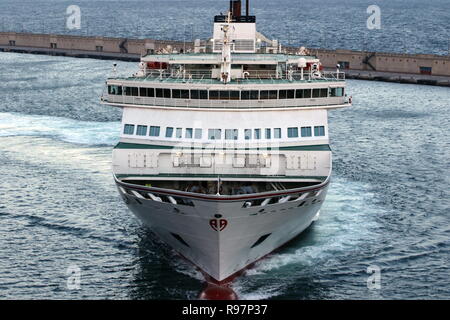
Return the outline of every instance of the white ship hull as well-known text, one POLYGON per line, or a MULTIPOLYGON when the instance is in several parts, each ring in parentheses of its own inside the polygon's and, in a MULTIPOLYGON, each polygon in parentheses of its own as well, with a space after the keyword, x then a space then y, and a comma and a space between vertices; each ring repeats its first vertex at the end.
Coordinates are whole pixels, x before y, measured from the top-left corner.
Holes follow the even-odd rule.
MULTIPOLYGON (((322 204, 326 196, 329 183, 329 178, 321 184, 311 187, 293 190, 286 190, 276 196, 285 196, 292 195, 293 200, 264 206, 259 206, 247 208, 243 207, 244 203, 261 195, 253 195, 231 200, 224 199, 218 200, 208 199, 208 196, 187 197, 192 201, 193 206, 179 205, 156 201, 141 196, 150 189, 123 183, 116 179, 121 194, 131 211, 161 239, 203 271, 217 281, 223 281, 255 262, 292 239, 308 228, 317 217, 322 204), (219 219, 210 219, 215 216, 219 219)), ((159 194, 172 194, 167 190, 159 194)), ((174 192, 174 196, 180 196, 180 192, 174 192)))

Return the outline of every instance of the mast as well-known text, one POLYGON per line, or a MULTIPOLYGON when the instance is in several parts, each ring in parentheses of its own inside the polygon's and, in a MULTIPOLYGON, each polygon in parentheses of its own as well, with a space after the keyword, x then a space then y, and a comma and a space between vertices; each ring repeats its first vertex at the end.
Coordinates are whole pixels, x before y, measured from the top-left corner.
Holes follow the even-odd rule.
POLYGON ((221 60, 221 81, 228 84, 231 80, 231 46, 232 46, 230 38, 230 30, 232 18, 232 13, 233 12, 229 11, 227 16, 226 23, 222 26, 222 30, 224 35, 223 38, 223 42, 221 60))

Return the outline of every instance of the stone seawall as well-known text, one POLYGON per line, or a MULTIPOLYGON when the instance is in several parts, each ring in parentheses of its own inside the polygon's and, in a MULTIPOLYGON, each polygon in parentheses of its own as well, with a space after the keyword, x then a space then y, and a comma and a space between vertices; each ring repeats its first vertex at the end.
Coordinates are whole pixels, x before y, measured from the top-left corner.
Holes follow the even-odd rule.
MULTIPOLYGON (((0 51, 70 56, 131 61, 139 61, 141 56, 149 53, 160 52, 169 48, 178 52, 184 52, 193 50, 193 42, 167 41, 163 40, 76 36, 64 35, 0 32, 0 51)), ((325 68, 334 69, 338 63, 342 70, 346 72, 350 78, 408 83, 414 83, 450 86, 450 56, 443 56, 427 54, 405 54, 340 50, 310 49, 310 53, 320 58, 325 68)), ((290 52, 295 52, 299 48, 286 48, 290 52)))

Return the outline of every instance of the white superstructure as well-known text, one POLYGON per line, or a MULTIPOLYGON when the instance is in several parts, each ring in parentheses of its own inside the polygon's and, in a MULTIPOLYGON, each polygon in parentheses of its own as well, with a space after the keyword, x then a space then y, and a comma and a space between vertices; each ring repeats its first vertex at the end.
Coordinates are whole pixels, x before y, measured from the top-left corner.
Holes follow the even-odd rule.
POLYGON ((107 83, 108 92, 101 97, 104 104, 123 108, 121 140, 113 151, 113 170, 120 194, 131 210, 163 240, 217 281, 222 281, 287 242, 307 228, 317 216, 325 197, 329 183, 332 163, 328 129, 327 113, 329 109, 343 108, 350 105, 345 93, 345 75, 340 72, 324 72, 317 57, 309 56, 303 49, 297 54, 285 54, 276 40, 270 40, 256 31, 256 18, 249 15, 241 16, 241 0, 232 0, 229 14, 215 17, 213 38, 205 43, 196 40, 195 53, 176 53, 152 54, 142 57, 138 72, 129 78, 108 78, 107 83))

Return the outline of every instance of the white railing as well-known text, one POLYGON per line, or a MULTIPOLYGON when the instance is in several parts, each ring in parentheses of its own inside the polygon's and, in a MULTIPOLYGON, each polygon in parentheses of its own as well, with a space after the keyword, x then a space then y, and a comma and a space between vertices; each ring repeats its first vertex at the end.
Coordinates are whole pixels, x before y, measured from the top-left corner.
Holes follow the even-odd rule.
MULTIPOLYGON (((254 82, 259 80, 267 82, 268 81, 272 81, 287 80, 295 82, 304 81, 304 82, 335 81, 344 81, 346 77, 344 72, 337 72, 323 71, 316 74, 305 71, 302 76, 301 72, 284 72, 280 73, 269 71, 253 71, 244 71, 243 78, 233 79, 233 82, 239 83, 254 82)), ((159 70, 153 69, 147 69, 145 76, 138 78, 142 81, 158 80, 162 81, 166 80, 180 82, 196 82, 200 80, 203 83, 216 83, 220 80, 212 77, 212 71, 204 70, 178 70, 174 69, 169 71, 164 69, 159 70)), ((126 80, 127 78, 120 78, 126 80)))
POLYGON ((230 108, 243 109, 268 108, 284 108, 326 106, 336 106, 348 103, 346 97, 311 98, 297 99, 284 99, 262 100, 218 100, 184 99, 160 98, 156 98, 113 95, 108 95, 106 94, 102 96, 102 101, 109 103, 138 105, 157 106, 172 107, 195 108, 213 108, 226 109, 230 108))

